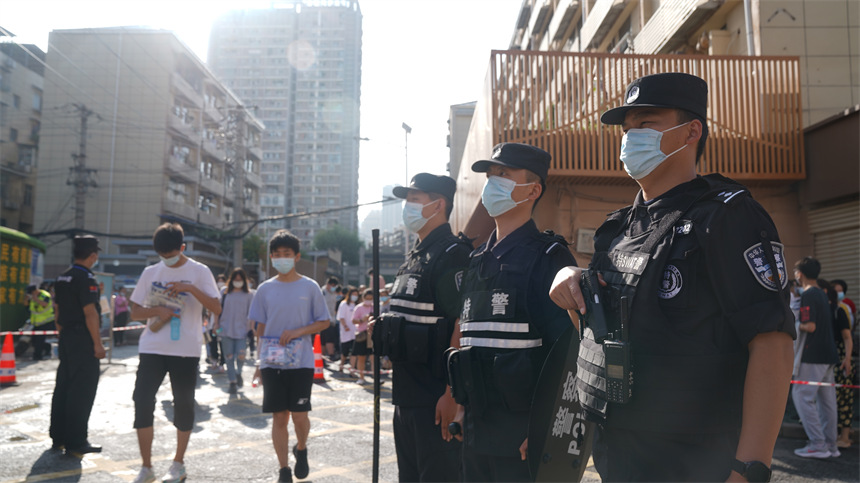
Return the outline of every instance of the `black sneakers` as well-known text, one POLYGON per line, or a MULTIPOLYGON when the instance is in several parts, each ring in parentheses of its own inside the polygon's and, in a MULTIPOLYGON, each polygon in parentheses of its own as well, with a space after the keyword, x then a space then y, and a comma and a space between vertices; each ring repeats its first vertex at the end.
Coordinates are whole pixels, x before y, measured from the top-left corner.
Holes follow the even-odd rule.
POLYGON ((292 483, 292 475, 290 467, 284 467, 280 469, 278 483, 292 483))
POLYGON ((296 459, 295 470, 295 474, 297 478, 302 479, 308 476, 309 472, 309 467, 307 457, 307 448, 303 450, 298 450, 297 445, 293 447, 293 454, 296 459))

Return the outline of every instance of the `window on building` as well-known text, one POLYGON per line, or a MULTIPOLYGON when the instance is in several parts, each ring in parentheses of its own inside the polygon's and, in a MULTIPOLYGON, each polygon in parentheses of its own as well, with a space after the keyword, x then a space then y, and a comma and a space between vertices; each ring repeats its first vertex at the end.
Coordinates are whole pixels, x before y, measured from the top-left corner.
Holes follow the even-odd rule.
POLYGON ((10 138, 9 136, 10 141, 15 142, 17 142, 18 138, 18 130, 14 128, 10 128, 10 138))
POLYGON ((42 95, 41 91, 35 91, 32 96, 32 106, 33 110, 37 111, 41 111, 42 107, 42 95))
POLYGON ((33 192, 33 186, 28 184, 24 185, 24 189, 23 206, 32 206, 33 192))

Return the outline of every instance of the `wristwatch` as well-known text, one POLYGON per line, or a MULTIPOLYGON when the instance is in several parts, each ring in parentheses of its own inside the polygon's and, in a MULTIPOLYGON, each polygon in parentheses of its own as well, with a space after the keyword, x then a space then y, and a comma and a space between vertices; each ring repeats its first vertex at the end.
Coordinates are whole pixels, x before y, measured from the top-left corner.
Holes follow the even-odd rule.
POLYGON ((751 483, 760 482, 768 482, 771 480, 772 470, 765 464, 759 461, 753 461, 745 462, 735 459, 732 465, 732 469, 738 473, 751 483))

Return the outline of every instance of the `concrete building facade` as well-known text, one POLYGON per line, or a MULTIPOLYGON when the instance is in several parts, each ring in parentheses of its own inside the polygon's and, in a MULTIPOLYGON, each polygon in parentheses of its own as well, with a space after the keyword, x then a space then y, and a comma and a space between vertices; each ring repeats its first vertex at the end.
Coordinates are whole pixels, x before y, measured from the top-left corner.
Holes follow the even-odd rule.
POLYGON ((317 232, 337 224, 357 232, 357 209, 344 209, 356 205, 358 198, 359 112, 361 73, 362 15, 356 0, 333 0, 322 2, 294 2, 282 8, 236 11, 224 15, 214 23, 210 36, 209 65, 245 103, 257 106, 259 116, 267 128, 263 144, 261 209, 263 217, 307 213, 314 214, 267 223, 264 227, 267 235, 280 228, 286 227, 302 240, 303 246, 309 246, 317 232))
POLYGON ((30 234, 33 229, 38 159, 38 146, 40 133, 43 98, 44 64, 45 54, 38 46, 30 44, 19 45, 14 40, 14 35, 0 27, 0 39, 8 41, 0 42, 0 225, 30 234))
POLYGON ((218 270, 229 267, 230 232, 236 232, 235 220, 258 218, 263 124, 241 106, 241 101, 213 75, 205 65, 172 32, 131 27, 52 31, 50 35, 45 83, 44 112, 41 140, 40 175, 36 198, 35 232, 58 235, 59 241, 47 253, 46 276, 52 278, 68 265, 70 251, 69 232, 80 229, 99 234, 102 241, 101 270, 124 274, 138 274, 152 254, 144 253, 153 230, 161 221, 180 221, 189 236, 198 235, 197 249, 185 252, 218 270), (80 217, 76 217, 77 200, 82 199, 84 208, 80 217), (86 150, 83 165, 78 160, 82 142, 86 150), (83 197, 75 193, 83 185, 83 197))
POLYGON ((539 226, 565 235, 581 266, 591 258, 591 237, 608 213, 632 202, 638 187, 624 172, 618 157, 621 129, 600 125, 599 114, 622 103, 625 87, 635 76, 678 70, 703 76, 710 83, 708 148, 699 166, 700 173, 721 172, 746 184, 776 222, 790 263, 810 254, 825 259, 822 278, 844 278, 851 287, 860 284, 860 203, 858 199, 858 155, 856 142, 834 143, 857 124, 857 107, 860 102, 860 35, 860 3, 852 0, 751 0, 747 5, 739 0, 523 0, 508 51, 492 52, 483 97, 479 99, 459 171, 454 226, 481 242, 488 237, 493 223, 480 204, 480 190, 485 178, 469 171, 470 162, 490 155, 493 144, 505 141, 527 142, 547 149, 553 156, 546 193, 534 213, 539 226))

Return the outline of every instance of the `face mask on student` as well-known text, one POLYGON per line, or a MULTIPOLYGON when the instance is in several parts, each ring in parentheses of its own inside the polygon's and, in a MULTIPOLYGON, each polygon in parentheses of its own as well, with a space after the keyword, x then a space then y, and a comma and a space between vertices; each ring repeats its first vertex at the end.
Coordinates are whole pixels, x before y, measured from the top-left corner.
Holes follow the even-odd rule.
POLYGON ((350 297, 350 301, 354 303, 355 302, 358 300, 358 296, 356 295, 351 295, 350 297))
POLYGON ((495 217, 507 212, 522 203, 526 202, 528 198, 518 202, 513 200, 512 195, 512 191, 518 186, 527 186, 535 183, 518 184, 513 180, 497 176, 490 176, 485 184, 482 193, 482 203, 491 217, 495 217))
POLYGON ((423 209, 427 206, 437 203, 439 199, 423 205, 419 203, 411 202, 406 202, 403 209, 402 218, 405 225, 410 231, 417 233, 428 222, 430 218, 434 217, 438 213, 435 213, 428 218, 423 217, 423 209))
POLYGON ((282 274, 286 274, 290 272, 294 268, 295 262, 295 258, 288 258, 272 258, 272 265, 278 272, 282 274))
POLYGON ((837 292, 837 297, 840 302, 844 299, 845 295, 844 292, 837 292))
POLYGON ((232 283, 233 287, 239 289, 243 288, 244 284, 244 282, 240 281, 233 281, 232 283))
POLYGON ((387 301, 391 298, 388 296, 382 296, 381 295, 380 300, 382 303, 389 302, 387 301))
POLYGON ((180 258, 180 253, 175 256, 167 258, 160 256, 159 256, 162 261, 169 267, 171 267, 177 264, 180 258))
POLYGON ((661 132, 650 128, 629 129, 624 135, 622 141, 620 159, 623 163, 626 171, 632 178, 638 180, 648 175, 668 158, 689 145, 685 144, 670 154, 663 153, 660 147, 663 134, 690 123, 686 122, 661 132))

